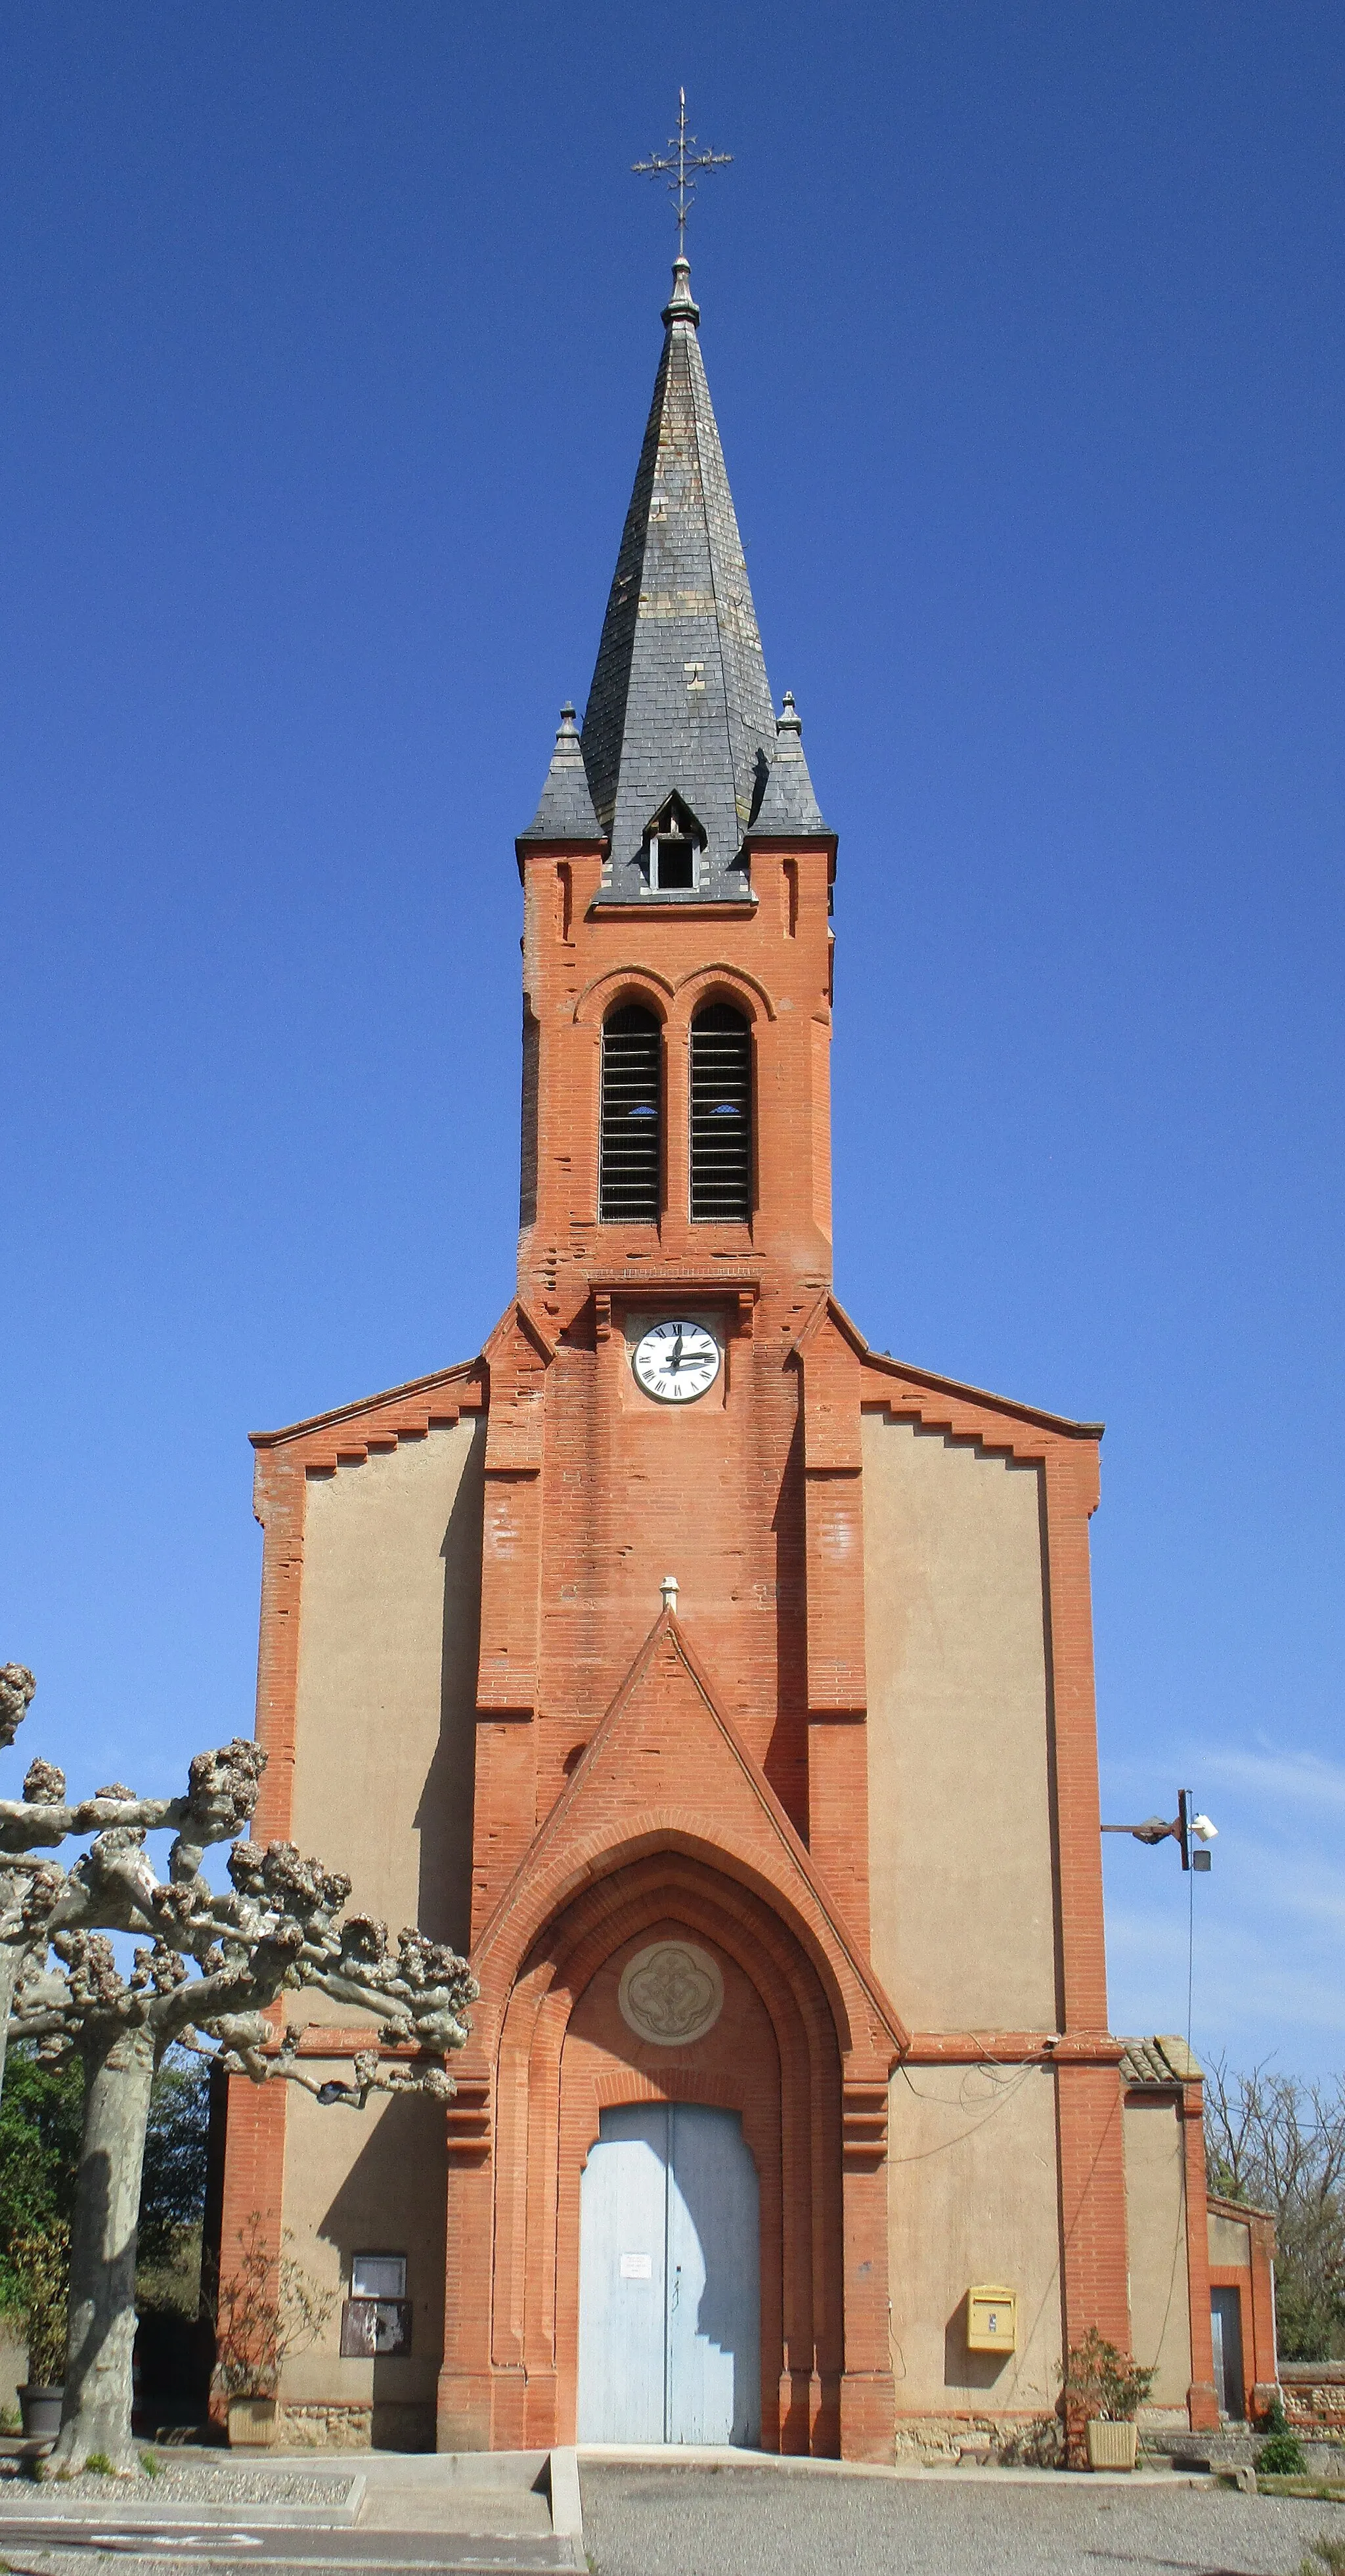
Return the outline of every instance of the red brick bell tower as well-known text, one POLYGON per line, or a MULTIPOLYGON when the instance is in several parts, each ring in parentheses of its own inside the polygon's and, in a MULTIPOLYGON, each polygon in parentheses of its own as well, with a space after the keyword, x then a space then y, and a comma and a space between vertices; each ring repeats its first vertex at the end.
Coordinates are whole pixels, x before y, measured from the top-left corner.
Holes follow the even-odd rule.
POLYGON ((524 1091, 518 1297, 490 1342, 475 1802, 473 1952, 483 1996, 450 2127, 448 2336, 439 2407, 443 2446, 524 2445, 574 2438, 580 2186, 603 2106, 648 2099, 720 2104, 740 2115, 761 2183, 762 2441, 769 2447, 890 2457, 894 2403, 887 2327, 886 2086, 904 2035, 869 1966, 858 1353, 830 1304, 831 893, 837 844, 815 801, 792 699, 775 718, 683 260, 678 260, 655 391, 581 735, 566 708, 537 817, 517 845, 524 895, 524 1091), (715 2031, 684 2051, 642 2045, 615 2005, 623 1963, 664 1933, 714 1958, 727 2000, 715 2031))

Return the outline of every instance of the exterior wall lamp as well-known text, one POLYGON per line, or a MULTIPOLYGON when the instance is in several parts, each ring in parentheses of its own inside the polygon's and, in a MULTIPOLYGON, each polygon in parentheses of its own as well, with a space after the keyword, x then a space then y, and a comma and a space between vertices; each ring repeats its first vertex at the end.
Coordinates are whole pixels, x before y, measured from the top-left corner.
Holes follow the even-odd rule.
POLYGON ((1183 1789, 1178 1791, 1178 1815, 1170 1821, 1154 1816, 1137 1825, 1101 1825, 1102 1833, 1125 1833, 1152 1847, 1169 1838, 1174 1839, 1180 1847, 1182 1871, 1208 1872, 1212 1865, 1212 1855, 1207 1847, 1217 1836, 1218 1829, 1206 1814, 1191 1812, 1193 1801, 1190 1791, 1183 1789))

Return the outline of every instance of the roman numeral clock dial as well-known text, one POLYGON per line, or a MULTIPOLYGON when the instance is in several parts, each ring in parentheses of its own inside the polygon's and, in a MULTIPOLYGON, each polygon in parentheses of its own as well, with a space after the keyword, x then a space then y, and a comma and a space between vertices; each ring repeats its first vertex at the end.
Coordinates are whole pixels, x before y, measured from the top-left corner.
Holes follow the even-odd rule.
POLYGON ((687 1320, 666 1320, 651 1326, 635 1347, 632 1364, 636 1381, 652 1399, 674 1405, 693 1401, 706 1393, 716 1380, 721 1364, 721 1349, 713 1334, 702 1326, 687 1320))

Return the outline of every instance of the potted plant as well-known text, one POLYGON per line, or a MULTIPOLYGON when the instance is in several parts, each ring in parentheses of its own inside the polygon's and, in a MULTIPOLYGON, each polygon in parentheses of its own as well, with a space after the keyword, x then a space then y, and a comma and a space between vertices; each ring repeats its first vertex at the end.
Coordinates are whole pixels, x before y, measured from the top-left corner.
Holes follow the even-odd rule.
POLYGON ((1094 2327, 1090 2327, 1081 2344, 1070 2349, 1062 2376, 1071 2462, 1077 2464, 1077 2451, 1085 2449, 1089 2469, 1134 2469, 1138 2450, 1137 2410, 1149 2395, 1156 2372, 1133 2364, 1094 2327))
POLYGON ((69 2228, 62 2221, 53 2219, 43 2231, 15 2239, 8 2252, 16 2292, 14 2306, 27 2342, 27 2382, 17 2390, 25 2439, 54 2441, 60 2428, 64 2392, 70 2260, 69 2228))
POLYGON ((234 2272, 222 2278, 213 2303, 216 2334, 215 2384, 226 2403, 230 2447, 272 2447, 277 2440, 279 2376, 285 2359, 316 2342, 335 2304, 335 2293, 324 2291, 291 2255, 275 2252, 267 2237, 262 2213, 254 2212, 239 2233, 240 2257, 234 2272))

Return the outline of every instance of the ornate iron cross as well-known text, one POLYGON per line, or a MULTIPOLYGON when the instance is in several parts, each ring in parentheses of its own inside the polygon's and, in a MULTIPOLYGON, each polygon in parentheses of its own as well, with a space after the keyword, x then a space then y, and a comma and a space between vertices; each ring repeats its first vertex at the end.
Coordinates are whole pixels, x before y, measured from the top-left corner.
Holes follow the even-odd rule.
POLYGON ((646 159, 631 165, 635 174, 667 178, 669 192, 675 200, 680 258, 684 256, 687 215, 696 192, 696 174, 729 165, 733 155, 698 149, 697 136, 687 133, 684 87, 679 92, 679 114, 676 135, 669 137, 665 154, 652 154, 646 159))

